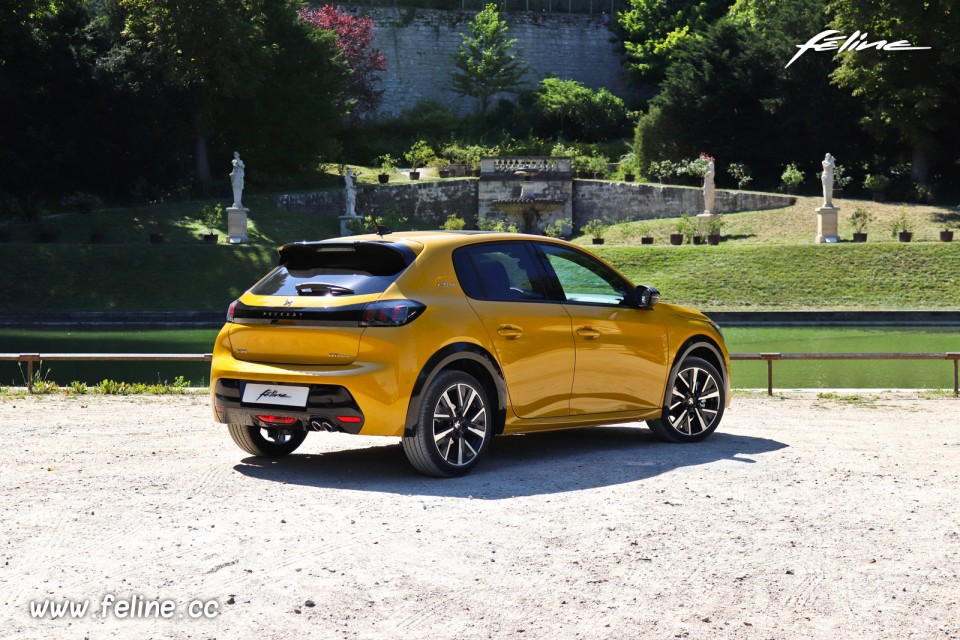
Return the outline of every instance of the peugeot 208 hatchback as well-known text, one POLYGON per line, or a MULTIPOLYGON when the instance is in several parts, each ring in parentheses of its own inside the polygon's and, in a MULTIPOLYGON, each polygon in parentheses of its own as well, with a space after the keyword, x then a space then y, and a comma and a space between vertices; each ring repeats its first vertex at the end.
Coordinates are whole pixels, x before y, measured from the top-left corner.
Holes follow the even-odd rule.
POLYGON ((463 475, 480 461, 494 435, 643 420, 660 439, 682 443, 702 440, 716 429, 729 402, 729 359, 719 327, 698 311, 659 302, 657 289, 635 285, 598 257, 564 241, 520 234, 437 231, 362 236, 287 244, 279 249, 279 265, 231 305, 213 350, 211 396, 215 419, 226 424, 236 445, 255 456, 283 456, 295 451, 311 430, 400 437, 406 458, 421 473, 438 476, 463 475))

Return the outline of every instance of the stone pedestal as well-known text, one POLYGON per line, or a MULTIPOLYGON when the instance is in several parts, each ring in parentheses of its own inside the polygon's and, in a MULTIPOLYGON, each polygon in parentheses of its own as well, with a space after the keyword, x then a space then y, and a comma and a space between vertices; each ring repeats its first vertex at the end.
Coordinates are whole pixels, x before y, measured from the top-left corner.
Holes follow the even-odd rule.
POLYGON ((837 207, 820 207, 816 209, 817 215, 817 235, 815 239, 815 243, 835 243, 839 242, 838 229, 838 213, 840 209, 837 207))
POLYGON ((226 210, 228 218, 227 237, 228 243, 233 244, 247 243, 249 239, 247 233, 247 218, 249 209, 245 208, 228 207, 226 210))
POLYGON ((362 216, 352 215, 337 216, 340 223, 340 236, 343 237, 355 234, 350 228, 350 224, 353 222, 362 222, 362 216))

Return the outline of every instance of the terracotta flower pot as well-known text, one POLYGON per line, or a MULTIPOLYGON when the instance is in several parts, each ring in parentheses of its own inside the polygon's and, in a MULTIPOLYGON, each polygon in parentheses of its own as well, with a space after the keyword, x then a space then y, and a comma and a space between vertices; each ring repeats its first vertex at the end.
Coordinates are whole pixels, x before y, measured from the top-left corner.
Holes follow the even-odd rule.
POLYGON ((627 182, 633 182, 635 179, 635 175, 631 173, 626 173, 628 174, 624 174, 624 181, 627 182))
POLYGON ((718 234, 712 234, 707 236, 707 244, 713 246, 719 245, 720 240, 721 236, 718 234))
POLYGON ((912 232, 900 231, 897 235, 899 242, 911 242, 913 236, 912 232))
POLYGON ((217 245, 219 238, 218 234, 204 234, 203 239, 205 244, 212 245, 217 245))
POLYGON ((438 174, 441 179, 449 178, 451 175, 451 170, 447 169, 440 169, 439 171, 438 169, 438 174))
POLYGON ((941 242, 953 242, 954 232, 949 230, 940 231, 939 235, 941 242))
POLYGON ((679 233, 670 234, 670 244, 675 246, 682 245, 684 240, 684 235, 679 233))
POLYGON ((645 236, 641 238, 641 244, 644 245, 650 245, 654 244, 654 237, 645 236))
POLYGON ((704 237, 697 235, 693 237, 693 244, 696 245, 700 245, 704 244, 704 237))
POLYGON ((420 176, 420 172, 418 171, 410 171, 409 174, 409 179, 412 180, 419 180, 420 176))
POLYGON ((593 239, 592 237, 592 244, 596 245, 600 245, 604 244, 604 238, 598 238, 594 237, 593 239))
POLYGON ((863 243, 867 241, 867 233, 863 233, 855 232, 853 235, 853 242, 858 243, 863 243))
POLYGON ((381 184, 387 184, 389 181, 389 174, 385 173, 380 173, 382 174, 378 174, 378 182, 381 184))

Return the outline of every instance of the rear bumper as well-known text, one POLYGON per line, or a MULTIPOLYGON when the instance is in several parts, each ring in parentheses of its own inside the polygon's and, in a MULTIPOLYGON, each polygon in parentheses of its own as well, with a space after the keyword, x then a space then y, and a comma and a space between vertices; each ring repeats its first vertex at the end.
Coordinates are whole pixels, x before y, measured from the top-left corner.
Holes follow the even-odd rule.
POLYGON ((230 378, 217 379, 213 393, 214 409, 218 420, 223 423, 306 431, 335 431, 357 435, 363 427, 365 420, 355 400, 345 387, 333 385, 309 385, 308 399, 305 408, 286 407, 268 404, 246 403, 242 401, 243 390, 248 381, 230 378), (296 421, 290 424, 269 418, 292 418, 296 421))

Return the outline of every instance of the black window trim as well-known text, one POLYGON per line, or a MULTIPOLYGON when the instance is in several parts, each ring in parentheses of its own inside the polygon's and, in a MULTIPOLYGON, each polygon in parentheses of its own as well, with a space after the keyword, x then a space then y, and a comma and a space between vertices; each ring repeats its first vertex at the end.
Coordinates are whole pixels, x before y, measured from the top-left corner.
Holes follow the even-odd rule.
MULTIPOLYGON (((496 298, 479 298, 470 295, 460 282, 465 295, 470 299, 486 302, 499 302, 545 304, 554 304, 563 301, 556 298, 556 291, 552 290, 557 285, 543 267, 541 253, 536 251, 529 240, 521 239, 516 240, 498 239, 484 242, 472 243, 456 248, 453 253, 454 268, 456 273, 457 255, 462 251, 470 258, 461 262, 473 271, 473 277, 479 281, 479 275, 476 263, 470 251, 483 247, 510 245, 521 245, 527 256, 535 272, 535 281, 530 283, 535 287, 534 292, 542 295, 542 298, 500 300, 496 298)), ((461 275, 457 274, 459 281, 461 275)))

